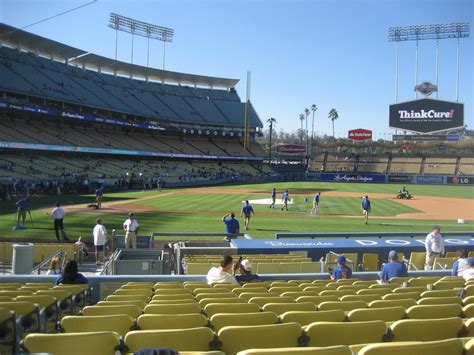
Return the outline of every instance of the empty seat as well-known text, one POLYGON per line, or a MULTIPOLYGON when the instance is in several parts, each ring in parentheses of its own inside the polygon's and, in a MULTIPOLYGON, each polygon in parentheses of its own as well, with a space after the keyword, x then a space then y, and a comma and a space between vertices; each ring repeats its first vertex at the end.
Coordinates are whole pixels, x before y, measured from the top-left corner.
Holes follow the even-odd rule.
POLYGON ((441 355, 462 355, 464 349, 462 339, 449 339, 447 340, 424 342, 396 342, 372 344, 364 346, 358 353, 358 355, 382 355, 401 354, 414 355, 418 354, 441 355))
POLYGON ((310 292, 300 291, 298 292, 285 292, 280 295, 283 297, 291 297, 295 299, 299 298, 297 297, 308 296, 318 296, 318 293, 316 292, 310 292))
POLYGON ((221 313, 238 313, 253 312, 257 312, 261 310, 258 305, 254 303, 229 304, 222 303, 212 303, 205 306, 204 311, 208 317, 212 317, 214 314, 221 313))
POLYGON ((273 312, 256 312, 252 313, 250 312, 248 313, 218 313, 213 315, 210 320, 215 332, 217 332, 224 327, 229 326, 239 326, 262 325, 274 324, 278 323, 278 319, 277 315, 273 312))
POLYGON ((291 286, 292 285, 285 287, 271 287, 268 292, 272 292, 280 294, 280 295, 286 292, 300 292, 301 290, 297 285, 291 286))
POLYGON ((142 301, 100 301, 95 305, 100 306, 114 306, 129 305, 133 305, 137 306, 141 309, 144 309, 146 305, 146 303, 142 301))
POLYGON ((427 291, 427 288, 422 286, 420 287, 399 287, 394 289, 393 292, 396 293, 403 293, 420 292, 421 295, 421 293, 427 291))
POLYGON ((219 339, 222 343, 221 350, 228 355, 235 355, 241 350, 257 348, 262 348, 267 349, 271 348, 294 347, 298 347, 298 340, 302 334, 301 326, 297 323, 285 323, 281 324, 264 325, 252 326, 228 326, 219 330, 218 335, 219 339))
POLYGON ((258 304, 261 307, 268 303, 295 303, 295 300, 291 297, 277 297, 279 298, 273 297, 254 297, 249 300, 249 302, 250 302, 258 304))
POLYGON ((319 303, 318 310, 322 311, 329 310, 333 310, 337 309, 345 311, 350 311, 356 309, 363 308, 367 308, 367 302, 363 301, 347 301, 341 302, 339 301, 335 302, 331 301, 327 301, 329 302, 324 302, 320 304, 319 303))
POLYGON ((176 295, 181 294, 188 295, 192 293, 192 290, 185 288, 159 288, 155 290, 154 294, 157 295, 176 295))
POLYGON ((463 322, 461 318, 446 318, 444 319, 410 319, 400 320, 393 323, 390 328, 393 335, 393 341, 430 341, 454 338, 456 338, 463 327, 463 322))
POLYGON ((261 287, 268 289, 270 287, 270 283, 268 282, 259 282, 257 283, 247 283, 242 285, 242 288, 250 288, 248 289, 257 288, 263 288, 261 287))
POLYGON ((425 291, 421 294, 421 298, 432 297, 451 297, 455 296, 459 297, 460 293, 460 290, 451 289, 448 289, 444 290, 439 290, 425 291))
POLYGON ((128 305, 110 306, 88 306, 83 308, 82 313, 85 316, 95 316, 112 315, 116 315, 123 314, 128 315, 134 319, 135 319, 142 313, 142 309, 135 305, 128 305))
POLYGON ((150 304, 145 307, 144 312, 146 314, 184 314, 201 313, 201 307, 196 303, 186 303, 184 304, 150 304))
POLYGON ((375 300, 380 300, 381 298, 381 296, 376 294, 370 294, 366 295, 347 295, 340 298, 340 301, 345 301, 343 302, 350 301, 363 301, 368 303, 375 300))
POLYGON ((269 293, 271 292, 262 293, 247 292, 239 294, 239 297, 244 299, 247 301, 248 301, 254 297, 280 297, 279 294, 275 293, 269 293))
POLYGON ((177 329, 183 329, 207 326, 208 322, 207 318, 204 315, 195 313, 196 314, 145 314, 139 316, 137 322, 140 329, 145 330, 177 329))
POLYGON ((233 294, 239 295, 243 293, 260 293, 264 294, 268 292, 268 289, 264 287, 258 287, 248 288, 242 287, 240 288, 234 288, 232 291, 233 294))
POLYGON ((213 298, 209 298, 201 299, 199 302, 200 307, 203 308, 208 304, 213 303, 246 303, 246 300, 242 298, 234 297, 232 298, 221 298, 217 299, 213 298))
POLYGON ((142 289, 135 288, 131 289, 120 289, 116 290, 114 294, 119 295, 141 295, 146 296, 150 298, 153 294, 153 291, 150 289, 142 289))
POLYGON ((450 296, 452 297, 428 297, 419 299, 417 303, 421 305, 438 304, 454 304, 452 303, 462 304, 462 300, 460 297, 454 296, 450 296))
POLYGON ((127 315, 122 314, 122 315, 92 316, 66 316, 61 321, 61 325, 66 333, 83 333, 92 332, 109 331, 117 333, 121 336, 125 336, 126 333, 131 330, 134 324, 133 318, 127 315))
POLYGON ((263 355, 270 354, 287 355, 300 354, 323 355, 353 355, 349 347, 341 345, 342 346, 322 347, 296 347, 286 348, 264 349, 253 349, 241 351, 236 355, 263 355))
POLYGON ((326 322, 318 322, 308 325, 304 329, 310 339, 308 345, 309 346, 321 346, 344 345, 361 344, 381 342, 387 331, 386 323, 382 321, 368 321, 366 322, 342 322, 338 323, 326 322))
MULTIPOLYGON (((329 296, 333 295, 334 296, 341 297, 347 295, 355 295, 356 293, 356 291, 352 290, 327 290, 320 292, 320 296, 329 296)), ((360 290, 363 291, 365 290, 360 290)))
POLYGON ((134 301, 138 300, 148 303, 150 299, 150 297, 142 295, 110 295, 106 297, 106 301, 126 301, 130 300, 134 301))
POLYGON ((269 303, 265 304, 262 308, 263 311, 268 311, 273 312, 279 315, 289 311, 316 311, 316 306, 312 303, 307 302, 305 303, 269 303))
POLYGON ((420 297, 420 292, 411 292, 407 293, 391 293, 387 294, 382 297, 383 300, 392 300, 407 299, 412 298, 410 299, 418 300, 420 297))
POLYGON ((474 318, 474 304, 469 304, 463 307, 464 318, 474 318))
POLYGON ((126 334, 124 341, 130 352, 134 352, 146 348, 170 348, 179 351, 210 351, 210 344, 214 338, 214 334, 211 329, 204 327, 196 327, 198 328, 182 329, 150 330, 132 331, 126 334))
POLYGON ((440 318, 461 317, 463 310, 460 304, 437 304, 435 305, 419 305, 413 306, 407 309, 407 314, 408 318, 413 319, 429 319, 440 318))
POLYGON ((178 294, 174 295, 168 294, 160 294, 156 295, 156 293, 152 298, 152 300, 194 300, 194 297, 191 295, 193 294, 178 294))
POLYGON ((360 295, 374 294, 378 295, 383 296, 392 292, 392 289, 387 287, 382 287, 378 288, 374 288, 364 289, 357 291, 357 294, 360 295))
POLYGON ((316 306, 324 302, 331 301, 338 301, 338 297, 333 295, 331 296, 302 296, 297 298, 296 301, 297 302, 311 302, 315 304, 316 306))
POLYGON ((348 313, 348 319, 352 322, 356 321, 357 322, 379 320, 386 322, 391 322, 402 319, 406 316, 405 308, 398 306, 394 306, 396 307, 379 308, 357 309, 353 310, 348 313))
POLYGON ((119 334, 112 332, 91 332, 87 333, 76 333, 54 334, 30 334, 25 337, 25 346, 30 353, 49 353, 57 355, 79 354, 98 355, 113 355, 120 344, 120 338, 119 334))
POLYGON ((209 298, 213 298, 217 299, 224 298, 238 297, 238 296, 231 292, 226 292, 224 293, 202 293, 195 296, 195 298, 198 302, 202 299, 209 298))
POLYGON ((413 299, 401 299, 397 300, 381 300, 373 301, 368 304, 369 308, 383 308, 388 307, 399 306, 403 307, 407 309, 412 306, 416 305, 416 301, 413 299))
POLYGON ((327 311, 289 311, 279 315, 283 323, 294 322, 299 323, 302 327, 315 322, 343 322, 345 319, 345 315, 344 311, 340 310, 331 310, 327 311))

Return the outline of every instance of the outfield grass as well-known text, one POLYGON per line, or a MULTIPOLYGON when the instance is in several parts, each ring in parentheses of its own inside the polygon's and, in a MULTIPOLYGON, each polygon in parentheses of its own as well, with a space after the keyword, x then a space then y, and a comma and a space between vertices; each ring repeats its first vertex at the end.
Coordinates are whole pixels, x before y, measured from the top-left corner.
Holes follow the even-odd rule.
MULTIPOLYGON (((252 220, 249 234, 255 238, 273 238, 276 232, 358 232, 362 231, 379 232, 414 231, 429 231, 434 222, 441 224, 445 230, 472 230, 472 221, 460 226, 454 220, 417 220, 393 218, 396 214, 418 212, 415 209, 399 204, 394 200, 383 200, 373 199, 373 215, 381 218, 371 219, 369 225, 365 226, 360 215, 360 198, 324 196, 324 191, 360 192, 361 194, 382 193, 397 193, 398 185, 359 184, 351 183, 291 183, 240 185, 227 186, 222 188, 248 190, 239 195, 218 193, 208 194, 194 194, 188 189, 186 194, 167 195, 166 192, 179 192, 179 190, 136 192, 126 192, 106 194, 105 205, 113 201, 122 201, 126 203, 132 199, 156 195, 157 198, 141 201, 137 204, 152 206, 159 210, 154 212, 141 212, 136 215, 141 225, 140 234, 149 234, 154 231, 171 232, 185 231, 204 232, 223 232, 224 227, 220 219, 223 213, 229 211, 239 212, 243 200, 268 197, 272 187, 276 187, 280 191, 285 188, 303 190, 308 189, 307 197, 311 197, 315 191, 323 191, 321 212, 327 216, 320 217, 309 215, 310 203, 303 202, 307 194, 292 195, 296 204, 290 207, 290 213, 283 212, 278 209, 272 210, 263 205, 255 205, 256 217, 252 220), (351 215, 355 218, 343 218, 336 215, 351 215)), ((14 224, 16 208, 13 201, 0 203, 0 236, 6 239, 24 238, 39 239, 55 239, 51 217, 44 212, 44 208, 51 210, 58 198, 53 196, 45 196, 31 198, 31 209, 35 227, 20 231, 11 230, 14 224)), ((66 230, 72 239, 82 235, 90 240, 96 217, 101 217, 109 230, 116 229, 121 232, 121 225, 127 214, 107 214, 100 211, 89 211, 78 213, 69 213, 65 219, 66 230)), ((409 190, 416 195, 441 196, 474 199, 474 188, 465 186, 444 186, 410 185, 409 190)), ((60 202, 64 204, 88 203, 93 200, 93 196, 89 195, 66 196, 60 197, 60 202)), ((210 187, 215 190, 220 187, 210 187)))

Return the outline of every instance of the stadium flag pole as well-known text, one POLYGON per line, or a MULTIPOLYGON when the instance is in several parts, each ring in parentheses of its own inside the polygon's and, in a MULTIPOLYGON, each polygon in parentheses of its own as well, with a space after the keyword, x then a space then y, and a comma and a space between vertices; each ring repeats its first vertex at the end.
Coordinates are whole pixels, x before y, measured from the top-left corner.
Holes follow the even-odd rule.
POLYGON ((457 47, 456 54, 457 52, 456 59, 456 102, 460 101, 459 100, 459 81, 460 63, 460 39, 458 36, 457 41, 457 47))
POLYGON ((436 88, 437 88, 436 93, 436 99, 438 99, 438 94, 439 90, 438 86, 439 78, 439 39, 437 39, 436 44, 436 50, 435 54, 436 58, 435 62, 435 66, 436 74, 435 72, 436 88))
POLYGON ((246 151, 248 147, 249 133, 248 113, 248 109, 250 98, 250 89, 251 73, 248 69, 247 72, 247 76, 246 95, 246 99, 244 117, 244 151, 246 151))

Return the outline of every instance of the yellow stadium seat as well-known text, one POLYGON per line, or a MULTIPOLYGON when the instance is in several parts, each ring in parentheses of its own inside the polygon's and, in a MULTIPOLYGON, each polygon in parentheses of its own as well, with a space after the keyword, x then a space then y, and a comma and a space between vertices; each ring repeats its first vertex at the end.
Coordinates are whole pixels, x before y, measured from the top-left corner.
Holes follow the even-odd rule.
POLYGON ((200 307, 203 308, 208 304, 213 303, 246 303, 246 300, 242 298, 234 297, 230 298, 221 298, 217 299, 213 298, 209 298, 201 299, 199 302, 200 307))
POLYGON ((382 299, 382 297, 380 295, 376 294, 368 294, 366 295, 347 295, 340 298, 340 301, 363 301, 368 303, 373 301, 382 299))
POLYGON ((250 283, 246 283, 241 286, 244 288, 262 288, 262 287, 267 289, 270 288, 270 283, 268 282, 254 282, 250 283))
POLYGON ((367 289, 367 286, 365 285, 356 285, 353 284, 349 285, 341 285, 337 287, 337 290, 352 290, 355 292, 356 292, 363 289, 367 289))
POLYGON ((367 321, 365 322, 342 322, 338 323, 324 322, 318 322, 308 325, 304 329, 310 339, 308 345, 309 346, 321 346, 344 345, 363 344, 381 342, 387 331, 386 323, 382 321, 367 321))
POLYGON ((295 300, 291 297, 270 297, 266 296, 264 297, 254 297, 249 300, 249 302, 255 303, 262 308, 265 304, 270 303, 295 303, 295 300))
POLYGON ((370 289, 381 289, 379 288, 385 289, 389 288, 389 289, 393 290, 402 286, 401 284, 392 282, 390 283, 385 283, 381 284, 377 283, 373 284, 368 287, 370 289))
POLYGON ((265 325, 274 324, 278 323, 278 319, 277 315, 273 312, 249 312, 245 313, 218 313, 213 315, 210 319, 210 321, 213 326, 215 332, 217 332, 224 327, 229 326, 242 326, 261 325, 265 325))
POLYGON ((336 286, 327 287, 327 286, 320 285, 318 286, 313 285, 311 286, 305 286, 303 289, 304 292, 311 292, 318 293, 318 294, 323 291, 332 290, 330 289, 335 290, 336 288, 336 286))
POLYGON ((424 270, 426 252, 411 252, 409 261, 408 266, 408 270, 424 270))
POLYGON ((466 342, 464 347, 465 349, 465 355, 474 355, 474 338, 471 338, 470 340, 466 342))
POLYGON ((134 352, 144 348, 170 348, 179 352, 186 351, 206 351, 210 350, 210 344, 214 338, 214 334, 211 329, 204 327, 195 327, 197 328, 183 329, 147 330, 135 331, 128 332, 125 338, 125 344, 128 348, 128 352, 134 352))
POLYGON ((400 355, 398 354, 411 355, 425 354, 434 355, 463 355, 463 342, 459 339, 449 339, 447 340, 424 342, 402 342, 382 343, 366 345, 358 352, 358 355, 400 355))
POLYGON ((186 329, 190 328, 203 327, 207 326, 208 322, 207 318, 202 314, 196 314, 145 314, 138 317, 137 323, 141 330, 152 330, 175 329, 186 329))
POLYGON ((150 298, 153 294, 153 291, 150 289, 117 289, 114 294, 117 295, 139 295, 146 296, 150 298))
POLYGON ((279 297, 281 296, 277 293, 271 292, 264 292, 266 293, 260 292, 248 292, 244 293, 240 293, 239 297, 244 299, 247 301, 248 301, 252 298, 257 297, 279 297))
POLYGON ((440 277, 435 276, 433 277, 428 276, 424 277, 410 278, 408 281, 408 287, 423 287, 428 285, 433 284, 438 281, 439 281, 440 277))
POLYGON ((171 295, 165 294, 166 295, 160 294, 152 296, 152 300, 194 300, 194 297, 191 295, 193 294, 181 294, 175 295, 169 294, 171 295))
POLYGON ((398 299, 396 300, 381 300, 373 301, 368 304, 369 308, 382 308, 398 306, 404 307, 406 309, 417 304, 415 299, 398 299))
POLYGON ((308 303, 269 303, 265 304, 262 308, 263 311, 268 311, 273 312, 279 315, 289 311, 316 311, 316 306, 312 303, 306 302, 308 303))
POLYGON ((391 283, 399 284, 403 284, 405 282, 409 282, 407 281, 411 278, 409 277, 393 277, 388 281, 391 283))
POLYGON ((0 296, 0 302, 12 302, 14 299, 14 297, 8 296, 0 296))
POLYGON ((416 286, 412 286, 408 287, 399 287, 394 289, 393 292, 396 293, 404 293, 419 292, 421 293, 426 291, 428 290, 426 286, 422 286, 414 287, 416 286))
POLYGON ((183 284, 185 289, 187 289, 191 291, 191 292, 198 288, 212 288, 212 286, 207 284, 208 283, 200 283, 202 282, 196 283, 190 283, 184 282, 183 284))
POLYGON ((301 262, 301 273, 321 273, 322 271, 322 266, 320 262, 301 262))
POLYGON ((374 288, 364 289, 357 291, 357 295, 368 295, 368 294, 372 295, 376 294, 375 295, 385 296, 384 295, 392 293, 392 289, 388 288, 389 287, 385 287, 381 288, 374 288))
POLYGON ((207 263, 187 263, 187 275, 206 275, 211 267, 210 263, 205 262, 207 263))
POLYGON ((155 287, 156 289, 157 285, 159 285, 163 284, 164 285, 181 285, 181 287, 183 287, 182 283, 177 282, 177 283, 170 282, 166 282, 162 283, 158 282, 154 286, 152 282, 147 282, 143 281, 145 282, 128 282, 124 285, 122 287, 132 288, 136 287, 137 288, 147 288, 151 289, 155 287))
POLYGON ((350 311, 347 316, 350 322, 360 322, 367 321, 380 320, 386 322, 391 322, 402 319, 406 316, 405 308, 398 306, 394 306, 396 307, 379 308, 357 309, 350 311))
POLYGON ((264 262, 260 262, 257 264, 257 268, 256 273, 259 274, 279 274, 280 272, 280 265, 277 263, 269 262, 271 263, 264 262))
POLYGON ((30 302, 12 301, 14 302, 0 302, 0 307, 8 310, 14 312, 17 317, 21 315, 21 321, 22 331, 26 333, 41 331, 40 310, 37 304, 30 302))
POLYGON ((257 312, 261 310, 258 305, 254 303, 240 303, 236 304, 216 303, 212 303, 205 306, 204 311, 209 318, 218 313, 238 313, 253 312, 257 312))
POLYGON ((243 293, 267 293, 268 291, 268 289, 264 287, 257 287, 249 288, 242 287, 240 288, 234 288, 232 291, 233 294, 239 295, 243 293))
POLYGON ((469 318, 465 323, 466 328, 470 337, 474 337, 474 320, 473 318, 469 318))
POLYGON ((150 299, 148 296, 140 295, 108 295, 105 300, 108 301, 134 301, 138 300, 148 303, 150 299))
POLYGON ((367 288, 371 286, 372 285, 378 285, 378 281, 376 280, 358 280, 353 283, 353 285, 363 285, 367 287, 367 288))
POLYGON ((1 328, 0 335, 1 333, 0 342, 0 351, 2 352, 6 351, 9 353, 16 350, 13 348, 19 341, 20 335, 16 333, 15 326, 16 328, 16 317, 14 312, 4 308, 0 308, 0 330, 1 328), (7 348, 4 351, 3 347, 7 348))
POLYGON ((452 303, 462 304, 462 299, 459 297, 454 296, 450 297, 430 297, 422 298, 417 301, 418 304, 422 305, 449 304, 454 304, 452 303))
POLYGON ((318 293, 316 292, 310 292, 300 291, 298 292, 285 292, 280 295, 283 297, 291 297, 295 299, 299 298, 297 297, 308 296, 318 296, 318 293))
POLYGON ((82 313, 85 316, 94 316, 113 315, 117 315, 124 314, 129 316, 135 319, 142 313, 142 309, 135 305, 121 305, 117 306, 87 306, 83 308, 82 313))
POLYGON ((281 262, 279 263, 280 273, 290 274, 291 273, 301 273, 301 262, 281 262))
POLYGON ((302 296, 297 298, 296 301, 297 302, 311 302, 315 304, 316 306, 324 302, 331 301, 338 301, 339 298, 338 297, 333 295, 328 295, 330 296, 302 296))
POLYGON ((418 305, 410 307, 406 310, 408 318, 413 319, 429 319, 440 318, 461 317, 463 310, 460 304, 437 304, 435 305, 418 305))
POLYGON ((142 301, 100 301, 95 305, 100 306, 113 306, 132 305, 137 306, 141 309, 144 309, 147 304, 148 303, 146 303, 142 301))
POLYGON ((160 289, 156 289, 154 293, 156 295, 178 295, 182 294, 187 295, 191 294, 193 292, 189 289, 185 288, 158 288, 160 289))
POLYGON ((201 313, 201 307, 196 303, 187 303, 185 304, 150 304, 145 307, 144 312, 146 314, 184 314, 201 313))
POLYGON ((434 290, 452 290, 456 288, 463 288, 465 283, 464 280, 451 280, 447 281, 439 281, 434 283, 433 286, 434 290))
POLYGON ((383 300, 395 300, 411 298, 411 299, 418 300, 420 297, 420 292, 409 292, 407 293, 391 293, 387 294, 382 297, 383 300))
POLYGON ((280 286, 274 287, 272 286, 269 290, 269 292, 272 292, 280 294, 287 292, 299 292, 302 290, 296 285, 292 285, 294 286, 289 285, 291 286, 282 287, 278 287, 280 286))
POLYGON ((447 289, 445 290, 439 290, 425 291, 421 294, 421 298, 432 297, 449 297, 458 296, 459 298, 460 292, 459 290, 451 289, 447 289))
POLYGON ((298 339, 302 334, 302 330, 299 324, 295 323, 286 323, 282 324, 263 325, 249 326, 228 326, 219 330, 218 337, 222 344, 221 350, 228 355, 234 355, 243 350, 257 348, 262 348, 267 349, 271 348, 294 347, 298 347, 298 339))
POLYGON ((212 298, 218 299, 223 298, 227 298, 238 297, 238 296, 231 292, 225 292, 221 293, 202 293, 195 296, 196 301, 198 301, 198 303, 201 299, 212 298))
POLYGON ((15 298, 19 296, 30 296, 34 294, 34 291, 30 290, 1 290, 0 292, 0 296, 6 296, 15 298))
POLYGON ((25 346, 30 353, 49 353, 57 355, 77 355, 81 354, 96 355, 113 355, 120 344, 120 337, 117 333, 111 332, 92 332, 88 333, 78 333, 56 334, 30 334, 25 337, 25 346))
MULTIPOLYGON (((232 292, 227 290, 211 287, 209 288, 198 288, 194 289, 193 293, 194 295, 198 295, 204 293, 208 294, 213 293, 218 293, 216 294, 225 293, 230 293, 232 292)), ((185 290, 187 290, 186 288, 185 290)))
POLYGON ((241 351, 236 354, 238 355, 264 355, 268 354, 289 355, 307 354, 316 355, 353 355, 349 347, 340 345, 342 346, 322 347, 292 347, 286 348, 264 349, 253 349, 241 351))
POLYGON ((436 257, 434 260, 433 266, 433 270, 450 270, 452 269, 455 258, 445 257, 436 257))
POLYGON ((217 284, 213 285, 213 288, 217 288, 218 289, 232 291, 234 289, 239 289, 242 287, 239 285, 232 284, 220 283, 222 284, 217 284))
MULTIPOLYGON (((329 296, 334 295, 332 296, 342 297, 346 295, 354 295, 357 293, 353 290, 326 290, 321 292, 320 291, 320 296, 329 296)), ((363 291, 365 290, 360 290, 363 291)))
POLYGON ((300 324, 301 326, 305 326, 312 323, 317 322, 343 322, 345 319, 345 315, 344 311, 340 310, 331 310, 327 311, 289 311, 279 315, 283 323, 295 322, 300 324))
POLYGON ((474 318, 474 304, 469 304, 463 307, 464 318, 474 318))
POLYGON ((445 318, 443 319, 407 319, 396 321, 390 326, 393 337, 393 341, 433 341, 454 338, 458 337, 459 332, 463 329, 463 322, 461 318, 445 318))
POLYGON ((463 298, 463 305, 473 304, 474 302, 474 296, 470 296, 463 298))
POLYGON ((75 312, 75 305, 71 298, 73 297, 72 293, 66 290, 56 289, 51 289, 47 290, 39 290, 35 292, 35 295, 45 295, 54 297, 58 300, 61 313, 74 314, 75 312))
POLYGON ((195 301, 197 300, 191 299, 184 299, 174 300, 170 300, 156 299, 158 300, 153 300, 148 303, 149 304, 182 304, 195 303, 199 303, 195 301))
POLYGON ((329 302, 324 302, 320 304, 319 303, 318 310, 322 311, 339 309, 347 312, 355 309, 366 308, 367 308, 367 302, 363 301, 346 301, 342 302, 338 301, 337 302, 327 301, 329 302))
MULTIPOLYGON (((35 295, 31 296, 19 296, 14 300, 17 302, 29 302, 34 303, 40 306, 41 310, 40 312, 44 315, 44 319, 42 316, 40 319, 41 321, 53 323, 52 328, 55 328, 60 318, 60 309, 57 301, 54 297, 47 295, 35 295)), ((42 329, 46 332, 46 323, 42 323, 42 329)))
POLYGON ((117 333, 121 336, 123 336, 132 329, 134 322, 133 318, 127 315, 122 314, 120 315, 92 316, 66 316, 61 321, 61 326, 66 333, 80 333, 95 332, 108 331, 117 333))
POLYGON ((299 279, 297 280, 288 280, 288 283, 291 284, 295 284, 299 286, 301 286, 303 284, 311 284, 311 280, 305 279, 307 280, 303 279, 299 279))
POLYGON ((362 257, 362 271, 379 271, 379 258, 378 254, 366 253, 364 253, 362 257))
POLYGON ((469 284, 464 287, 464 290, 463 297, 467 297, 474 296, 474 286, 473 284, 469 284))

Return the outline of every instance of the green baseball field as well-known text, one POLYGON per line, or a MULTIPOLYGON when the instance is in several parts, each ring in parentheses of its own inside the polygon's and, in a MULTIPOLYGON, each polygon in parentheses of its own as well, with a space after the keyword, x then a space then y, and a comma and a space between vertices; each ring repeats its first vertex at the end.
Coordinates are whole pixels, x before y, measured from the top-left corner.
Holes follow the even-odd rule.
POLYGON ((244 224, 240 216, 240 210, 245 200, 249 200, 255 212, 251 220, 248 232, 252 238, 273 238, 276 232, 362 232, 429 231, 433 224, 440 224, 444 230, 472 230, 474 218, 474 187, 462 186, 409 185, 408 189, 415 197, 411 200, 399 200, 395 196, 401 186, 390 184, 327 183, 293 182, 289 183, 278 183, 231 185, 212 187, 166 189, 160 192, 155 190, 115 193, 106 193, 101 211, 92 209, 86 206, 94 201, 94 195, 30 196, 31 219, 28 215, 25 230, 12 229, 16 224, 16 200, 0 202, 0 236, 6 240, 24 239, 35 240, 55 239, 51 211, 57 201, 66 209, 65 228, 70 240, 83 235, 89 241, 96 218, 101 218, 109 231, 115 229, 122 234, 122 224, 129 211, 133 211, 141 226, 139 234, 148 235, 152 232, 225 232, 221 218, 225 213, 234 212, 241 223, 241 232, 244 224), (372 207, 368 226, 363 224, 360 198, 368 194, 372 207), (311 214, 313 195, 321 191, 319 214, 311 214), (286 188, 289 192, 290 200, 287 211, 281 211, 281 195, 286 188), (277 190, 276 208, 269 208, 271 191, 274 186, 277 190), (457 223, 460 218, 465 223, 457 223))

